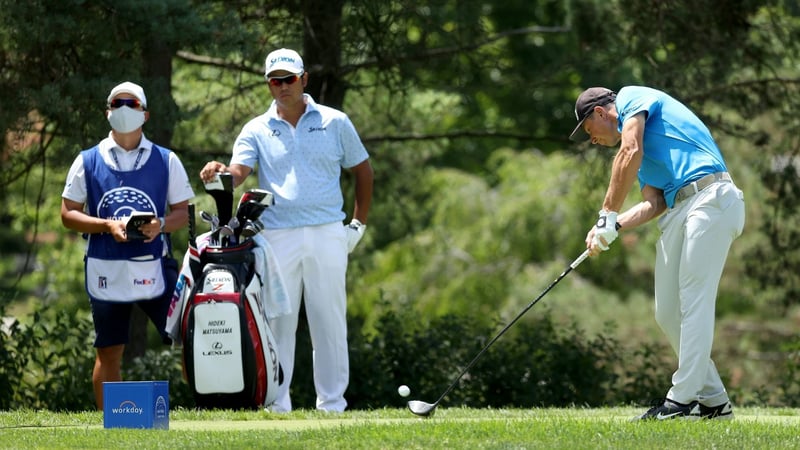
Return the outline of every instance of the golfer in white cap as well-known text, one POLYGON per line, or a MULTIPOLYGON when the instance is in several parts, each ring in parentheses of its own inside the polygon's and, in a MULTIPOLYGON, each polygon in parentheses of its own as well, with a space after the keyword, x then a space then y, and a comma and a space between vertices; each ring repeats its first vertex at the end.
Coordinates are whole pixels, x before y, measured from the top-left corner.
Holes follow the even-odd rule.
POLYGON ((292 409, 289 390, 294 368, 296 333, 301 302, 304 302, 313 348, 314 383, 317 409, 341 413, 347 406, 344 394, 349 382, 349 362, 347 341, 345 276, 348 257, 364 234, 372 196, 373 173, 368 154, 348 116, 342 112, 316 103, 304 90, 309 78, 299 53, 289 49, 278 49, 268 55, 265 62, 265 76, 273 100, 268 110, 245 125, 234 143, 230 164, 211 161, 201 170, 201 179, 208 181, 218 172, 231 172, 237 186, 257 167, 259 186, 274 193, 276 203, 263 213, 261 219, 265 227, 263 233, 274 251, 284 278, 293 310, 292 314, 274 319, 270 322, 278 344, 279 358, 286 380, 279 388, 277 401, 270 408, 283 413, 292 409), (342 169, 349 171, 354 179, 354 206, 350 221, 345 223, 340 178, 342 169))

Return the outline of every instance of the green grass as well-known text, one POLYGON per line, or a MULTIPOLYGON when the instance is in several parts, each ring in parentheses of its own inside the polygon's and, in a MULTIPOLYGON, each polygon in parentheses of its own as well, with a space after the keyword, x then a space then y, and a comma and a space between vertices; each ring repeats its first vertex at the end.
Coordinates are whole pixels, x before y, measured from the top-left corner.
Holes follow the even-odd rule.
POLYGON ((661 448, 703 449, 800 449, 800 409, 737 408, 735 421, 677 421, 638 423, 629 422, 629 418, 641 412, 640 408, 571 409, 484 409, 440 408, 432 418, 417 418, 405 409, 389 409, 328 414, 314 411, 297 411, 287 414, 251 412, 173 410, 170 414, 170 430, 104 429, 102 412, 62 413, 27 411, 0 412, 0 448, 139 448, 144 449, 217 448, 222 449, 259 448, 302 449, 509 449, 638 449, 661 448))

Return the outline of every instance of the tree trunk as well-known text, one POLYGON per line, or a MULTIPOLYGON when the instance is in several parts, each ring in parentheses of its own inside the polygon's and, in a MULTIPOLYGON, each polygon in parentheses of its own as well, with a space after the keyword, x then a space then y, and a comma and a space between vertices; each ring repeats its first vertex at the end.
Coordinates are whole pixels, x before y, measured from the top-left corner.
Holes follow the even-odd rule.
POLYGON ((341 19, 344 0, 308 0, 303 3, 303 14, 306 18, 302 56, 307 70, 310 74, 307 91, 317 102, 334 108, 341 109, 346 89, 345 84, 341 78, 340 68, 341 64, 341 19))
MULTIPOLYGON (((144 127, 145 133, 149 139, 158 145, 169 147, 174 129, 177 106, 172 98, 171 92, 172 60, 175 51, 154 35, 144 40, 145 45, 142 55, 142 64, 143 68, 141 81, 130 80, 141 84, 147 97, 148 109, 151 113, 150 119, 144 127)), ((129 332, 130 339, 123 356, 123 366, 129 365, 134 358, 143 356, 147 348, 148 324, 149 320, 146 314, 138 307, 134 307, 132 311, 129 332)), ((174 287, 167 286, 166 291, 171 293, 174 287)))

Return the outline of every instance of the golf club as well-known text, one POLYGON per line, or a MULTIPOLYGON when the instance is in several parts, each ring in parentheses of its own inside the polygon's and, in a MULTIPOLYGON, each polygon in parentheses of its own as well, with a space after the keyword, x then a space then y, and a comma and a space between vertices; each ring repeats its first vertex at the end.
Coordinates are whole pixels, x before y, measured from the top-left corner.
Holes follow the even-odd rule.
POLYGON ((242 225, 246 224, 247 219, 256 220, 267 207, 274 205, 274 197, 271 192, 261 189, 250 189, 244 193, 241 197, 234 216, 237 217, 242 225))
POLYGON ((188 225, 189 229, 189 236, 187 252, 189 253, 188 264, 189 268, 194 279, 197 279, 202 270, 197 245, 196 223, 195 210, 195 205, 189 202, 188 207, 189 221, 188 225))
POLYGON ((188 224, 189 244, 196 248, 197 244, 196 243, 196 229, 195 206, 193 203, 188 203, 188 213, 189 217, 188 224))
POLYGON ((222 247, 226 247, 235 245, 235 239, 234 230, 231 226, 226 224, 219 228, 219 232, 221 244, 222 247))
POLYGON ((241 233, 242 240, 251 238, 263 230, 263 225, 261 221, 257 219, 255 220, 250 220, 248 219, 241 233))
POLYGON ((410 411, 416 415, 426 417, 431 416, 438 405, 443 399, 456 385, 463 376, 474 364, 485 351, 493 344, 531 308, 562 279, 570 272, 585 260, 589 255, 589 250, 587 249, 574 261, 535 299, 531 302, 507 325, 492 339, 486 344, 461 372, 456 378, 434 403, 429 403, 417 400, 410 400, 407 405, 410 411))
POLYGON ((217 214, 220 223, 227 224, 233 212, 233 192, 234 190, 232 173, 217 173, 215 179, 210 182, 204 184, 204 190, 214 199, 217 209, 217 214))

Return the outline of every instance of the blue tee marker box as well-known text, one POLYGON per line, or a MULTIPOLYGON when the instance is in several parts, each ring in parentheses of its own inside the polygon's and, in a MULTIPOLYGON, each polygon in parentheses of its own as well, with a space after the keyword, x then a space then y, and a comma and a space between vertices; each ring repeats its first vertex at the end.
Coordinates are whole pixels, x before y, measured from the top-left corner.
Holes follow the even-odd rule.
POLYGON ((103 400, 104 428, 146 428, 169 429, 169 381, 131 381, 129 382, 103 382, 103 400))

